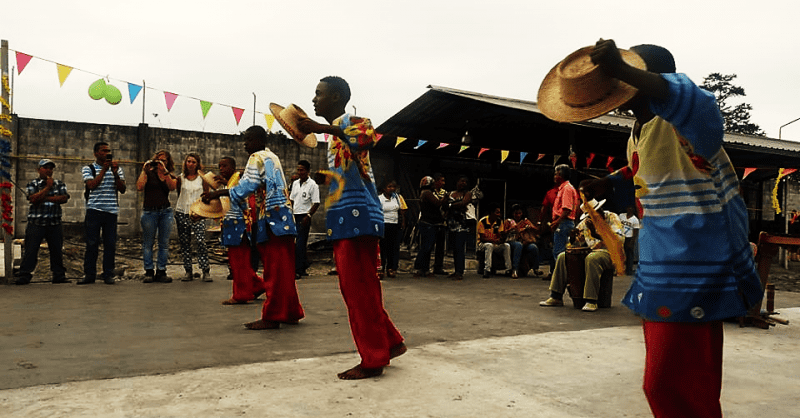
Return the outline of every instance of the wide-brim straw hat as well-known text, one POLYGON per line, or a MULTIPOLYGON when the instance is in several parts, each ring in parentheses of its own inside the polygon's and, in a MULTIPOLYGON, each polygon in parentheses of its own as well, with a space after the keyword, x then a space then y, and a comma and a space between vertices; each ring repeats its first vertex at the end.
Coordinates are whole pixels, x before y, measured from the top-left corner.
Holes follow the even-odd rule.
MULTIPOLYGON (((591 199, 588 203, 593 208, 598 211, 605 204, 606 200, 607 199, 604 199, 598 202, 596 199, 591 199)), ((582 221, 588 216, 589 216, 588 210, 584 209, 584 207, 587 203, 584 203, 581 208, 582 208, 583 212, 580 217, 581 222, 582 221)))
POLYGON ((215 174, 212 172, 207 172, 202 175, 202 178, 211 188, 215 190, 219 188, 225 184, 223 184, 215 180, 215 174))
POLYGON ((314 133, 303 132, 297 127, 300 120, 308 118, 307 114, 299 107, 293 104, 289 105, 285 108, 275 103, 270 103, 270 111, 281 126, 296 141, 302 145, 311 148, 317 147, 317 139, 314 133))
MULTIPOLYGON (((590 54, 594 47, 589 45, 572 53, 550 70, 541 85, 538 93, 537 106, 546 117, 558 122, 575 122, 588 120, 606 114, 622 105, 635 96, 637 88, 609 76, 597 65, 591 61, 590 54)), ((646 63, 636 53, 619 48, 622 59, 628 64, 636 68, 646 70, 646 63)))
POLYGON ((202 199, 199 199, 192 204, 190 208, 190 214, 195 214, 204 218, 217 219, 222 218, 231 208, 230 200, 227 196, 222 196, 218 199, 213 199, 207 204, 202 201, 202 199))

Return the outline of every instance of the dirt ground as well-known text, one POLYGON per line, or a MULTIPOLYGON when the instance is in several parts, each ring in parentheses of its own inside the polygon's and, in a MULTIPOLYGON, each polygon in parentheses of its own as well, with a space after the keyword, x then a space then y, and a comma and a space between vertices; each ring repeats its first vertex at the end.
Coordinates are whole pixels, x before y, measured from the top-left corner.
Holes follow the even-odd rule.
MULTIPOLYGON (((120 238, 117 244, 117 280, 141 280, 143 273, 141 243, 139 239, 120 238)), ((778 263, 776 259, 771 268, 770 275, 770 283, 774 284, 777 291, 800 292, 800 262, 790 262, 788 270, 778 263)), ((64 244, 64 260, 67 271, 67 278, 72 280, 79 279, 83 276, 83 262, 85 245, 82 238, 66 238, 64 244)), ((325 274, 333 268, 333 264, 330 249, 326 249, 324 245, 311 245, 308 253, 309 259, 313 262, 308 272, 313 275, 325 274), (318 252, 313 249, 323 247, 318 252)), ((39 261, 32 282, 49 282, 51 278, 49 267, 49 256, 46 243, 42 244, 39 255, 39 261)), ((224 247, 220 246, 218 239, 208 239, 209 257, 211 264, 227 264, 224 247)), ((178 266, 182 265, 179 242, 173 238, 170 245, 169 265, 178 266)), ((406 257, 402 257, 399 272, 410 272, 414 260, 405 252, 406 257)), ((452 270, 452 255, 445 258, 445 268, 452 270)), ((199 275, 195 259, 195 274, 199 275)), ((102 261, 102 253, 98 261, 102 261)))

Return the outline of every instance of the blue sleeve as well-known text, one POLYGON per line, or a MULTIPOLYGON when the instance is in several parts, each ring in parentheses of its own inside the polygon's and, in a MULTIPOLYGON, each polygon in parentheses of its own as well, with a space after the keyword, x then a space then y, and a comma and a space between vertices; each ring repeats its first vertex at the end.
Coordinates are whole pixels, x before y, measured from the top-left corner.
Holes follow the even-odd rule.
POLYGON ((232 203, 237 203, 246 207, 247 203, 246 199, 251 194, 255 192, 262 183, 259 167, 259 160, 261 164, 272 163, 268 160, 264 162, 254 155, 250 157, 242 176, 237 185, 230 189, 229 190, 229 197, 232 203))
POLYGON ((651 100, 650 105, 651 111, 664 119, 674 126, 680 135, 687 139, 694 148, 694 152, 708 160, 719 151, 723 143, 724 131, 724 122, 713 94, 698 87, 684 74, 677 74, 668 73, 660 75, 668 82, 669 92, 669 98, 663 101, 657 100, 651 100))

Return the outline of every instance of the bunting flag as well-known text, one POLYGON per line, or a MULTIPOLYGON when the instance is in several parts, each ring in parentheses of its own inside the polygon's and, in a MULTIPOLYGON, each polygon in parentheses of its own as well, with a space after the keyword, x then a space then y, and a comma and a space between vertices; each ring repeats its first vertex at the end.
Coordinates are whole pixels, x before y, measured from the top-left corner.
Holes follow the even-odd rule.
POLYGON ((462 145, 461 147, 460 145, 460 150, 458 151, 458 155, 459 154, 465 150, 469 148, 469 146, 462 145))
POLYGON ((324 141, 327 142, 329 141, 329 135, 328 133, 324 133, 323 135, 324 137, 324 141))
POLYGON ((505 150, 501 150, 501 163, 505 161, 509 155, 509 151, 505 150))
POLYGON ((484 153, 484 152, 489 150, 489 148, 481 148, 478 154, 478 158, 480 158, 481 154, 484 153))
POLYGON ((609 172, 613 172, 612 163, 614 161, 615 157, 611 156, 609 156, 606 165, 606 167, 609 172))
POLYGON ((200 103, 201 108, 203 116, 204 120, 205 119, 212 105, 212 103, 210 102, 201 100, 200 103))
POLYGON ((244 111, 244 109, 233 107, 232 106, 232 110, 236 120, 237 125, 239 125, 241 119, 244 111))
MULTIPOLYGON (((264 114, 266 122, 268 129, 268 131, 271 131, 273 124, 275 119, 273 115, 269 114, 264 114)), ((326 141, 327 143, 327 139, 326 137, 326 141)))
POLYGON ((377 143, 382 139, 383 135, 383 134, 376 133, 376 139, 375 143, 377 143))
POLYGON ((595 156, 595 153, 590 153, 586 160, 586 168, 589 168, 595 156))
POLYGON ((132 104, 135 100, 142 89, 142 86, 130 83, 128 83, 128 87, 130 99, 130 103, 132 104))
POLYGON ((554 160, 553 164, 554 166, 557 165, 558 162, 561 157, 560 155, 554 155, 554 160))
POLYGON ((168 92, 164 92, 166 102, 167 110, 170 111, 175 101, 178 96, 176 94, 168 92))
POLYGON ((438 150, 439 149, 447 147, 450 144, 446 143, 440 143, 436 149, 438 150))
POLYGON ((414 149, 418 149, 424 145, 426 142, 427 144, 427 140, 418 140, 418 142, 417 146, 414 147, 414 149))
POLYGON ((398 146, 408 138, 402 137, 397 137, 396 142, 395 149, 398 146))
POLYGON ((19 75, 23 71, 30 61, 32 57, 32 56, 16 51, 16 56, 18 73, 19 75))
POLYGON ((777 196, 778 192, 779 185, 782 178, 797 171, 797 169, 789 169, 779 168, 778 175, 775 184, 772 191, 772 205, 775 211, 776 215, 780 214, 782 212, 779 201, 777 196))
POLYGON ((60 85, 61 86, 63 86, 64 82, 71 72, 73 68, 71 67, 60 64, 57 64, 57 68, 60 85))
POLYGON ((741 179, 744 180, 748 175, 757 170, 757 168, 745 168, 744 171, 743 175, 741 179))
POLYGON ((525 152, 520 152, 520 166, 527 155, 529 153, 525 152))
POLYGON ((538 162, 540 160, 544 157, 545 157, 546 154, 538 154, 538 156, 536 160, 538 162))

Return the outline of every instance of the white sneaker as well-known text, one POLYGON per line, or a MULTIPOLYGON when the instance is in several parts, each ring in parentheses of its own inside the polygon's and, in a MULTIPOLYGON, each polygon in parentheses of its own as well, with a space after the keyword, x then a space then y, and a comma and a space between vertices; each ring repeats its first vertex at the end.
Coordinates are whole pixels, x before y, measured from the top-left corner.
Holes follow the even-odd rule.
POLYGON ((551 297, 546 300, 539 303, 540 306, 557 307, 565 306, 564 305, 563 300, 559 300, 551 297))
POLYGON ((598 309, 598 305, 595 303, 587 303, 583 306, 582 311, 587 312, 593 312, 597 310, 598 309))

